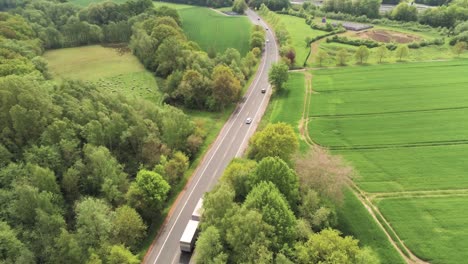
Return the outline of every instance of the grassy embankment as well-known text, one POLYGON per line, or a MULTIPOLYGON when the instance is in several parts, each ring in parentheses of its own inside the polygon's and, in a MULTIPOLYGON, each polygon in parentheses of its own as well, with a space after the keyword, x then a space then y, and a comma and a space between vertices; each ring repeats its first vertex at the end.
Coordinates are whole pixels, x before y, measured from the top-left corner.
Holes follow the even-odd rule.
POLYGON ((446 62, 433 62, 344 68, 314 71, 312 103, 310 109, 309 133, 312 139, 319 144, 331 148, 334 153, 344 156, 356 169, 361 177, 355 180, 358 185, 374 203, 406 246, 421 259, 436 263, 460 263, 468 257, 466 252, 467 216, 464 206, 468 201, 468 180, 464 175, 468 168, 464 158, 468 148, 468 102, 468 75, 468 60, 455 60, 446 62))

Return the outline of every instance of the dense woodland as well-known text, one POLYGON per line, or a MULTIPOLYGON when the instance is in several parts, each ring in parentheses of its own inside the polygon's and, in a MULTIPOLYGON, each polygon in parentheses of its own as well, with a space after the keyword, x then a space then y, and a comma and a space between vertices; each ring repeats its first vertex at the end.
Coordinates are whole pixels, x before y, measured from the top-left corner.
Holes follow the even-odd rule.
POLYGON ((283 123, 269 125, 252 137, 248 156, 252 159, 234 159, 226 169, 219 183, 212 191, 205 195, 202 222, 202 232, 198 240, 195 258, 198 263, 305 263, 379 264, 379 258, 368 248, 359 248, 358 241, 350 237, 341 237, 339 231, 332 229, 337 223, 335 208, 343 198, 342 192, 347 180, 352 176, 352 170, 335 157, 330 156, 326 151, 317 148, 304 156, 294 156, 299 144, 292 127, 283 123))
POLYGON ((158 104, 140 99, 131 99, 79 81, 53 79, 41 54, 47 49, 77 46, 98 43, 128 43, 134 53, 150 72, 167 79, 166 102, 190 108, 218 111, 239 98, 241 87, 253 72, 264 44, 263 28, 254 28, 252 36, 252 51, 242 58, 237 50, 228 49, 225 53, 209 56, 194 43, 187 39, 180 27, 181 20, 176 10, 165 7, 154 9, 151 0, 130 1, 120 5, 109 2, 91 5, 83 9, 58 1, 34 1, 1 1, 1 8, 8 12, 0 12, 0 93, 1 97, 0 116, 0 228, 1 251, 0 262, 5 263, 140 263, 135 255, 151 221, 159 215, 173 186, 180 181, 203 141, 206 132, 176 107, 166 104, 158 104))

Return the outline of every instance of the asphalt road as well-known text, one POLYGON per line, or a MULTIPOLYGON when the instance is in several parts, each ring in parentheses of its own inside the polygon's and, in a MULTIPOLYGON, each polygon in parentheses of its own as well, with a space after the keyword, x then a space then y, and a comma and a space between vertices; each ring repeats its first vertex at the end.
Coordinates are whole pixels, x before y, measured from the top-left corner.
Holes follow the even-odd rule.
MULTIPOLYGON (((208 151, 181 195, 174 205, 171 213, 160 233, 145 256, 143 263, 156 264, 189 263, 190 255, 180 253, 179 241, 198 200, 202 197, 204 193, 212 189, 228 164, 235 157, 241 157, 247 146, 248 140, 254 132, 267 106, 271 93, 271 89, 268 83, 268 71, 271 65, 279 59, 278 48, 271 28, 265 32, 267 41, 265 50, 256 75, 247 92, 244 99, 237 107, 222 129, 216 140, 208 151), (248 117, 254 119, 250 125, 245 122, 248 117), (261 88, 267 88, 267 93, 261 93, 261 88)), ((249 9, 247 15, 253 24, 259 24, 266 28, 264 21, 258 20, 259 16, 249 9)))

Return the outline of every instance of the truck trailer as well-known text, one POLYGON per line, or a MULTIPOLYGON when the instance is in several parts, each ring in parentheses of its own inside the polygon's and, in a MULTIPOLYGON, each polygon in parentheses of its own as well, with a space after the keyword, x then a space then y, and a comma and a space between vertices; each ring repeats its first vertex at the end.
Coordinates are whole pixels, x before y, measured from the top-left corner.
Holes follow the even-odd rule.
POLYGON ((184 231, 180 240, 180 247, 181 251, 191 253, 195 245, 195 242, 197 238, 198 232, 199 221, 191 220, 190 219, 184 231))

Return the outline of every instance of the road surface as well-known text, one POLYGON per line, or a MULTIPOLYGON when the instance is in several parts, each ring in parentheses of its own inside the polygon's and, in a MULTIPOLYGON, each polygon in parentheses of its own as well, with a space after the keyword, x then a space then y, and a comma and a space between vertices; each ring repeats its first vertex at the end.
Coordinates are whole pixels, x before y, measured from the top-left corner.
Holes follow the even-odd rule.
MULTIPOLYGON (((174 203, 172 211, 158 236, 147 253, 143 262, 147 264, 158 264, 189 263, 191 256, 180 253, 179 241, 194 209, 199 199, 214 186, 226 167, 233 158, 241 156, 245 149, 261 118, 268 103, 271 93, 271 89, 268 83, 268 71, 272 64, 279 59, 278 48, 271 28, 265 32, 267 40, 264 53, 257 72, 245 96, 245 100, 239 104, 222 129, 216 140, 208 151, 181 195, 180 199, 174 203), (253 119, 252 124, 245 124, 248 117, 253 119), (267 93, 261 93, 261 89, 267 87, 267 93)), ((259 20, 259 16, 249 9, 247 15, 253 24, 259 24, 266 28, 265 21, 259 20)))

